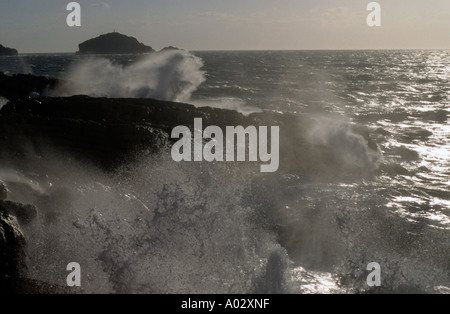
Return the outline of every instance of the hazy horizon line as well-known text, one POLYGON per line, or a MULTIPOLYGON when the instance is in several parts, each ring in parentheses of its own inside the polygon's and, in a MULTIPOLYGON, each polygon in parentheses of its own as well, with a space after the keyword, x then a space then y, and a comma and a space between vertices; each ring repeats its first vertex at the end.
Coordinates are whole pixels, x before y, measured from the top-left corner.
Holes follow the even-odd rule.
MULTIPOLYGON (((419 50, 426 51, 449 51, 450 48, 296 48, 274 49, 186 49, 180 48, 178 49, 193 52, 259 52, 272 51, 276 52, 291 51, 415 51, 419 50)), ((15 56, 27 55, 50 54, 77 54, 77 52, 70 51, 70 52, 57 51, 53 52, 51 51, 49 52, 20 52, 15 56)), ((115 55, 113 54, 90 54, 93 55, 115 55)), ((155 51, 153 52, 160 52, 163 48, 155 51)), ((128 54, 133 56, 133 53, 128 54)))

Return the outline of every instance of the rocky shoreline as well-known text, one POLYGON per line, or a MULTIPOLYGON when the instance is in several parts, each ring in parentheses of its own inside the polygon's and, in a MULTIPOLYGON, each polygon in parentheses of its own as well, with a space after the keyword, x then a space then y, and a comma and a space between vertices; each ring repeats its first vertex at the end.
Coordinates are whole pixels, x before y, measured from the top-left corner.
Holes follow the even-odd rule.
MULTIPOLYGON (((51 91, 61 82, 55 79, 28 75, 8 76, 0 73, 0 95, 9 100, 0 110, 0 144, 3 149, 0 159, 11 153, 16 157, 28 153, 22 149, 25 143, 33 144, 36 151, 44 150, 50 146, 55 147, 83 159, 88 159, 103 167, 110 168, 127 160, 137 153, 146 151, 156 153, 168 148, 173 142, 170 137, 171 131, 177 126, 187 126, 193 130, 195 118, 203 118, 204 126, 215 125, 224 129, 228 126, 280 126, 280 171, 287 173, 292 171, 309 173, 315 176, 325 173, 327 177, 334 173, 344 173, 355 168, 364 172, 367 165, 363 159, 360 163, 340 164, 333 143, 311 143, 311 135, 318 123, 314 118, 274 112, 254 113, 246 116, 236 111, 216 108, 204 107, 198 108, 192 105, 152 99, 127 99, 93 98, 86 96, 60 97, 45 97, 41 95, 51 95, 51 91)), ((376 153, 377 145, 370 139, 369 130, 360 126, 349 126, 350 141, 360 141, 369 154, 376 153)))
MULTIPOLYGON (((277 175, 285 173, 301 173, 316 179, 351 173, 367 174, 372 170, 363 161, 350 165, 341 163, 335 146, 328 144, 311 143, 311 132, 317 122, 311 118, 273 112, 254 113, 248 116, 235 111, 207 107, 199 108, 186 104, 150 99, 123 99, 93 98, 85 96, 61 97, 43 97, 51 94, 52 89, 61 82, 55 79, 25 75, 8 76, 0 73, 0 95, 8 100, 7 104, 0 108, 0 166, 6 168, 13 163, 21 164, 21 160, 27 160, 31 152, 40 158, 45 158, 48 151, 58 151, 63 158, 71 158, 91 163, 104 170, 111 171, 124 164, 133 162, 143 154, 155 154, 169 151, 174 141, 170 136, 172 129, 177 126, 187 126, 192 129, 195 118, 203 118, 204 126, 213 125, 225 128, 229 126, 280 126, 280 168, 277 175)), ((24 255, 26 244, 26 240, 21 227, 33 221, 39 213, 39 209, 32 205, 16 203, 8 200, 8 190, 6 184, 0 183, 0 293, 68 293, 67 289, 27 279, 24 255)), ((365 143, 367 152, 376 154, 376 144, 370 140, 368 129, 355 127, 348 130, 353 138, 365 143)), ((259 163, 247 163, 235 165, 249 171, 254 171, 255 176, 259 176, 259 163)))

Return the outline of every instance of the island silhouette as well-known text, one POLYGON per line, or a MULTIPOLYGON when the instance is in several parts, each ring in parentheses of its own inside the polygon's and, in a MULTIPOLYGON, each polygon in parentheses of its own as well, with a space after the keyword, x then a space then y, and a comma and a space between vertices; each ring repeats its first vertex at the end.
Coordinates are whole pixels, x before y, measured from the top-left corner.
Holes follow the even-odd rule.
POLYGON ((96 38, 91 39, 79 44, 79 50, 76 54, 139 54, 155 52, 155 50, 151 47, 139 42, 136 38, 129 36, 124 35, 114 31, 114 32, 102 35, 96 38))

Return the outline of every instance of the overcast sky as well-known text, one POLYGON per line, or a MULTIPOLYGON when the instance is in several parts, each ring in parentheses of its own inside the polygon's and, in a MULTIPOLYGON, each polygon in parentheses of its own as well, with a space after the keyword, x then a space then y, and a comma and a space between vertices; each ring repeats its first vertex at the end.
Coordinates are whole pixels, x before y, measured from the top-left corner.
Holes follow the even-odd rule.
POLYGON ((378 1, 382 9, 382 26, 372 28, 367 25, 366 19, 369 12, 365 10, 370 0, 145 0, 115 0, 99 1, 79 0, 82 11, 81 27, 69 28, 66 23, 68 12, 65 8, 70 1, 53 0, 0 0, 0 44, 17 49, 22 53, 43 52, 73 52, 78 50, 78 44, 86 40, 114 30, 132 36, 158 50, 166 46, 171 45, 190 50, 255 50, 318 49, 450 49, 450 0, 390 0, 378 1))

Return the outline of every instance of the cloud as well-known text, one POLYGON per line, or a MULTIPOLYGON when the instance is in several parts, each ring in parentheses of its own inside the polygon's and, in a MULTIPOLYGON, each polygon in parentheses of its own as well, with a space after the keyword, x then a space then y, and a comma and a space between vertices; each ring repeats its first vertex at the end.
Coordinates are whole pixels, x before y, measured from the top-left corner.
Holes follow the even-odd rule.
POLYGON ((100 3, 94 3, 90 5, 93 7, 99 7, 107 9, 110 9, 111 7, 112 6, 108 3, 106 2, 102 2, 100 3))

